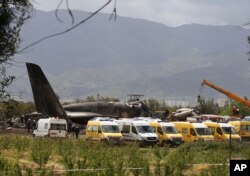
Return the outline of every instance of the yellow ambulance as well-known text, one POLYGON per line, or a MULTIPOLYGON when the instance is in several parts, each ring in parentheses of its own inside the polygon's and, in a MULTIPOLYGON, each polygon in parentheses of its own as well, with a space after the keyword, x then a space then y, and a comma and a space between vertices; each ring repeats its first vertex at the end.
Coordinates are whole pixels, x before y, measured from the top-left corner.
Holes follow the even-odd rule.
POLYGON ((184 142, 183 139, 182 135, 179 133, 178 132, 174 124, 172 123, 160 122, 152 121, 149 123, 152 128, 153 128, 155 133, 157 134, 159 139, 158 143, 160 146, 164 146, 166 144, 170 144, 171 146, 175 146, 179 145, 184 142))
POLYGON ((241 136, 242 140, 250 140, 250 121, 229 121, 228 123, 234 126, 236 130, 237 133, 241 136))
POLYGON ((88 121, 86 129, 86 140, 96 141, 101 142, 107 142, 113 144, 120 144, 122 140, 122 135, 119 129, 118 124, 114 121, 108 118, 104 118, 100 117, 93 120, 88 121))
POLYGON ((225 123, 220 123, 208 121, 203 123, 206 125, 207 125, 207 126, 211 131, 211 132, 213 135, 216 141, 217 140, 229 140, 230 138, 230 129, 231 131, 231 139, 235 141, 241 141, 241 138, 237 133, 232 125, 225 123))
POLYGON ((190 142, 203 141, 207 142, 208 141, 213 141, 214 139, 214 138, 210 131, 206 125, 202 123, 198 123, 182 122, 173 122, 176 127, 178 131, 183 137, 184 142, 190 142))

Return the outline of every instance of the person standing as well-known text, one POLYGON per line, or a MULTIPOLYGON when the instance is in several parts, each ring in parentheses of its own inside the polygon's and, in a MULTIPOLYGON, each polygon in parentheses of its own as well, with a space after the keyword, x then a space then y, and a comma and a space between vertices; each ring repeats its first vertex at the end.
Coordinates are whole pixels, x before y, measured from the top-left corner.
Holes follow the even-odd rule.
POLYGON ((73 139, 75 136, 75 124, 72 124, 71 126, 70 133, 73 139))
POLYGON ((32 123, 31 119, 28 119, 26 123, 26 127, 28 132, 29 133, 32 127, 31 121, 32 123))
POLYGON ((74 130, 76 138, 77 140, 79 135, 80 130, 78 125, 76 125, 74 130))

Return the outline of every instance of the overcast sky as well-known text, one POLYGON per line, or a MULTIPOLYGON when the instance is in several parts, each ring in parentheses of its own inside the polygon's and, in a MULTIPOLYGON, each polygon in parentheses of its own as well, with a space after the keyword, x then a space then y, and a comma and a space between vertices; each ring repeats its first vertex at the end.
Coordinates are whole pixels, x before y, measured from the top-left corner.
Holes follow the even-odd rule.
MULTIPOLYGON (((178 25, 194 23, 212 25, 224 25, 228 24, 233 25, 242 25, 245 23, 250 21, 250 0, 117 0, 117 11, 118 15, 130 17, 135 18, 141 18, 163 23, 169 26, 178 26, 178 25)), ((72 9, 76 9, 91 12, 95 10, 108 1, 106 0, 69 0, 69 7, 72 9)), ((61 0, 33 0, 35 8, 42 10, 55 10, 57 6, 61 0)), ((107 13, 111 13, 114 6, 115 0, 108 6, 101 12, 107 13)), ((67 0, 63 0, 62 7, 65 7, 66 1, 67 0)))

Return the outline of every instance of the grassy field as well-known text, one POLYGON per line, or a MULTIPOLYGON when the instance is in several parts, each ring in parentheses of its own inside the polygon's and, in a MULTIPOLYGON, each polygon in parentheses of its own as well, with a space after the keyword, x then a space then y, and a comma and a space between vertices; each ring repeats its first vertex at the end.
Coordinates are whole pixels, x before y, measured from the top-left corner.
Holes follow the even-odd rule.
POLYGON ((29 176, 38 175, 80 175, 91 175, 110 176, 114 175, 119 176, 136 176, 141 175, 145 176, 149 175, 157 176, 166 175, 177 176, 184 175, 188 176, 195 175, 221 175, 229 175, 229 156, 233 159, 250 159, 250 149, 249 144, 235 143, 232 144, 231 152, 229 152, 229 144, 225 142, 199 143, 184 144, 176 148, 162 147, 152 147, 140 148, 137 146, 113 146, 102 144, 93 144, 86 141, 82 138, 78 139, 69 138, 65 139, 37 138, 33 138, 29 136, 7 135, 2 135, 0 138, 0 175, 25 175, 29 176))

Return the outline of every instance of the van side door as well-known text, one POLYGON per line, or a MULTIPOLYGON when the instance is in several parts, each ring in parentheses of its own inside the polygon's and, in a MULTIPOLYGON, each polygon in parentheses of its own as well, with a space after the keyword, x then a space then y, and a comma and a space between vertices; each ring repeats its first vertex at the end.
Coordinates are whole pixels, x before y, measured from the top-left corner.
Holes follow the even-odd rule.
POLYGON ((98 127, 97 125, 93 125, 92 128, 92 139, 95 140, 99 140, 98 127))
POLYGON ((133 138, 132 140, 137 140, 138 136, 138 133, 135 126, 133 125, 132 124, 131 130, 133 138))
POLYGON ((199 137, 198 136, 195 130, 193 129, 195 128, 190 128, 190 134, 191 138, 190 136, 190 141, 193 142, 197 141, 199 137))
POLYGON ((180 129, 182 130, 178 132, 181 133, 183 137, 183 140, 186 142, 190 142, 190 137, 191 137, 189 133, 188 128, 183 127, 183 128, 180 129))
POLYGON ((125 123, 122 127, 122 128, 121 132, 124 140, 132 140, 133 137, 132 136, 131 131, 130 133, 131 129, 131 126, 129 125, 125 125, 125 123))
POLYGON ((217 127, 216 130, 215 136, 213 136, 217 139, 222 140, 223 138, 223 133, 220 127, 217 127))

